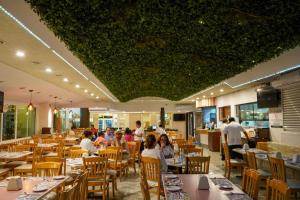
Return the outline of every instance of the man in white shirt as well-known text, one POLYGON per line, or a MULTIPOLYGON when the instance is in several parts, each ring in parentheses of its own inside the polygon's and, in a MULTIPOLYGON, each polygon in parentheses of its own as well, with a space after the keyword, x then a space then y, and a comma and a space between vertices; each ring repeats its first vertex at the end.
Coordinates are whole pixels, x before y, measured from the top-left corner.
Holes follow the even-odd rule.
POLYGON ((92 136, 92 132, 90 131, 84 131, 84 134, 85 138, 81 141, 80 146, 83 149, 88 151, 90 155, 92 153, 93 153, 97 151, 97 149, 94 145, 90 138, 92 136))
POLYGON ((163 129, 162 124, 159 124, 159 126, 156 130, 156 132, 160 134, 160 135, 165 134, 166 134, 166 131, 163 129))
POLYGON ((227 143, 230 151, 231 158, 238 158, 242 159, 243 158, 242 155, 232 151, 232 149, 236 148, 240 148, 242 147, 241 140, 241 132, 243 132, 244 133, 247 140, 248 142, 249 140, 246 130, 238 123, 234 121, 236 120, 232 117, 230 118, 229 119, 229 124, 224 129, 224 133, 225 143, 227 143))
POLYGON ((144 130, 141 126, 141 121, 139 120, 137 121, 136 122, 136 129, 134 133, 134 140, 137 141, 141 141, 141 145, 140 149, 141 153, 144 148, 144 130))
POLYGON ((223 145, 225 141, 224 130, 226 126, 227 128, 228 124, 228 119, 223 119, 222 124, 220 128, 221 134, 221 141, 220 139, 221 143, 221 159, 224 160, 225 158, 224 154, 223 145))

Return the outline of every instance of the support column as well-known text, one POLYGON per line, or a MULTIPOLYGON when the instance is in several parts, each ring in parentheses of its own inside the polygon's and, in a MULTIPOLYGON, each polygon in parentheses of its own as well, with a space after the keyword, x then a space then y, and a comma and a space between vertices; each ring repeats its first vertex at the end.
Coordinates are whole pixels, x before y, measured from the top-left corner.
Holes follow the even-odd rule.
POLYGON ((88 128, 90 126, 89 121, 90 116, 89 109, 87 108, 80 108, 80 128, 88 128))

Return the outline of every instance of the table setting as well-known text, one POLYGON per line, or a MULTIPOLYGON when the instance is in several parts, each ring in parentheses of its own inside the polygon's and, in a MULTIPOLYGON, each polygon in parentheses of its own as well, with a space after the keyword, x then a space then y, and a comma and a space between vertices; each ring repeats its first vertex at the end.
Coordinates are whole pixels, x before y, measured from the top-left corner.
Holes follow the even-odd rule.
POLYGON ((182 187, 183 183, 179 178, 177 175, 169 174, 171 175, 165 175, 164 178, 164 185, 167 193, 168 193, 167 197, 168 196, 167 200, 175 200, 173 199, 182 200, 186 200, 190 199, 187 194, 187 193, 184 192, 181 187, 182 187))

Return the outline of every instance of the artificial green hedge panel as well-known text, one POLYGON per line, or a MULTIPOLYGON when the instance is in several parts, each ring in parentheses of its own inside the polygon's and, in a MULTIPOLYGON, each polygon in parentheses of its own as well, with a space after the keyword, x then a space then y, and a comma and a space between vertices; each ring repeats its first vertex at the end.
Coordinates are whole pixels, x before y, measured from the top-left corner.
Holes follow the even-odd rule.
POLYGON ((286 50, 298 46, 300 39, 300 5, 299 0, 235 0, 230 1, 220 0, 138 0, 48 0, 26 0, 34 10, 48 26, 68 47, 107 87, 121 102, 144 96, 156 96, 174 100, 179 100, 205 88, 246 70, 261 62, 271 59, 286 50))

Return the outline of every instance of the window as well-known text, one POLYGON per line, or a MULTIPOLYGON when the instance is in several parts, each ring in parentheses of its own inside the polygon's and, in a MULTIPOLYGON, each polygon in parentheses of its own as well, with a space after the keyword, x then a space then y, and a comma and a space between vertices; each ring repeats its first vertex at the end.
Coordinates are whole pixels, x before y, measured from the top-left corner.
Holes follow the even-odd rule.
POLYGON ((257 108, 257 103, 247 103, 249 104, 245 104, 237 105, 237 115, 239 118, 240 123, 244 126, 257 126, 266 128, 269 127, 269 109, 267 108, 257 108))

